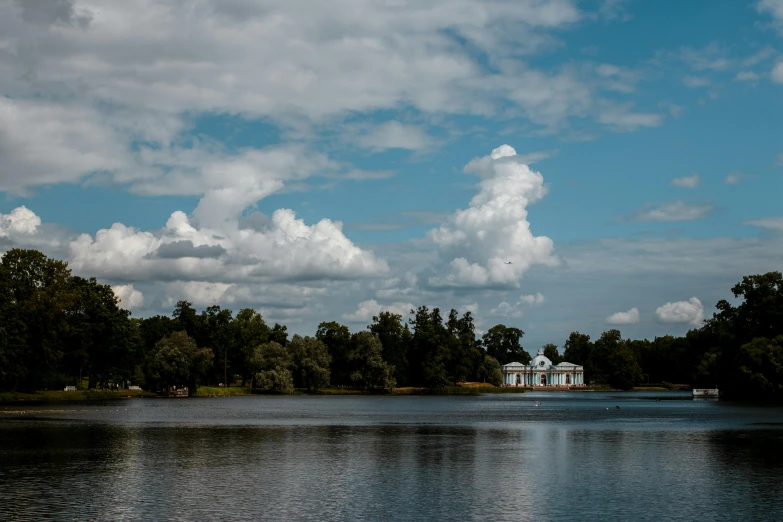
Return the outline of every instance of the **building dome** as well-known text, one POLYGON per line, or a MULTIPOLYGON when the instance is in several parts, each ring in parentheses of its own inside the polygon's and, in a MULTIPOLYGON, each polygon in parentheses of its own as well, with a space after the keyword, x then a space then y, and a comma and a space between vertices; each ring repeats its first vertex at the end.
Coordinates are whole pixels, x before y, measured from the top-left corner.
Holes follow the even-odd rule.
POLYGON ((530 364, 534 369, 549 369, 552 365, 552 361, 543 354, 543 350, 539 349, 538 353, 532 360, 530 364))

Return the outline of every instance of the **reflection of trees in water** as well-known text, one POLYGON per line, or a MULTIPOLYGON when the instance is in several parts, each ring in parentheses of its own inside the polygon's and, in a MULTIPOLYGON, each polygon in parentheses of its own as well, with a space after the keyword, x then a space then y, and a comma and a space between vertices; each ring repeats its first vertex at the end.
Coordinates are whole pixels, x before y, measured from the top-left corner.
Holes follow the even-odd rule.
MULTIPOLYGON (((711 450, 715 456, 726 469, 738 474, 750 481, 765 480, 764 492, 775 494, 783 503, 783 483, 779 480, 773 481, 765 479, 772 476, 783 476, 783 426, 771 427, 767 429, 763 428, 743 431, 717 431, 712 433, 709 439, 711 450)), ((762 494, 761 488, 756 494, 762 494)))
POLYGON ((780 519, 780 507, 783 503, 783 483, 780 479, 783 474, 783 453, 781 449, 783 442, 783 430, 772 428, 768 429, 732 430, 710 432, 708 436, 708 445, 716 481, 720 483, 720 489, 724 491, 722 501, 743 507, 745 514, 769 520, 780 519))

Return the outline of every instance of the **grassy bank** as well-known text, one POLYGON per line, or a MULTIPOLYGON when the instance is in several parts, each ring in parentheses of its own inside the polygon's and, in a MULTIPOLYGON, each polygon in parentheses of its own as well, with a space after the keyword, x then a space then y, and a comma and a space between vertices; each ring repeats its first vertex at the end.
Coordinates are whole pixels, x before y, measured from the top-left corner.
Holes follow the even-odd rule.
POLYGON ((86 390, 70 391, 68 392, 57 390, 51 391, 39 391, 34 393, 0 392, 0 402, 9 402, 30 401, 43 402, 91 400, 102 400, 128 398, 149 397, 156 397, 154 393, 144 391, 130 390, 108 391, 90 391, 86 390))
POLYGON ((440 388, 436 388, 429 391, 429 395, 470 395, 493 394, 510 394, 508 393, 518 394, 525 393, 526 389, 519 387, 497 387, 490 385, 484 386, 449 386, 440 388))
POLYGON ((212 397, 229 396, 250 395, 252 392, 250 387, 219 387, 199 386, 196 391, 192 396, 201 397, 212 397))

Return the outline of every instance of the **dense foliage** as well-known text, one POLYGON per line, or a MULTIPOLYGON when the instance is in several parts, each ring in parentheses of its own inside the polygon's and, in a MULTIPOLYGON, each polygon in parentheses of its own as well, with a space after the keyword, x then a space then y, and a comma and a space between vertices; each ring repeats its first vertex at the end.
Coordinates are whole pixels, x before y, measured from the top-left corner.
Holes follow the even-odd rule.
MULTIPOLYGON (((188 301, 178 301, 171 315, 137 319, 121 308, 110 286, 72 275, 66 263, 48 258, 38 251, 14 249, 7 252, 0 263, 0 389, 26 391, 62 387, 69 383, 99 388, 109 383, 130 382, 152 390, 168 385, 237 384, 271 392, 288 393, 297 388, 314 392, 330 386, 375 390, 404 386, 442 387, 466 380, 501 384, 500 365, 515 361, 528 364, 531 355, 520 344, 525 332, 499 323, 480 336, 476 335, 473 315, 451 310, 444 319, 440 309, 423 306, 411 311, 412 318, 406 323, 401 315, 382 311, 363 332, 353 332, 338 322, 321 322, 314 337, 294 335, 291 340, 284 324, 267 325, 262 316, 250 308, 237 313, 212 305, 199 313, 188 301)), ((626 389, 645 383, 676 383, 719 387, 728 397, 783 399, 783 279, 780 272, 745 277, 731 290, 740 303, 735 306, 722 299, 717 305, 718 312, 700 328, 689 331, 684 337, 663 336, 651 340, 624 340, 618 330, 608 330, 593 341, 588 335, 573 331, 564 343, 562 353, 554 343, 543 346, 544 353, 555 363, 563 361, 584 365, 586 382, 626 389)))

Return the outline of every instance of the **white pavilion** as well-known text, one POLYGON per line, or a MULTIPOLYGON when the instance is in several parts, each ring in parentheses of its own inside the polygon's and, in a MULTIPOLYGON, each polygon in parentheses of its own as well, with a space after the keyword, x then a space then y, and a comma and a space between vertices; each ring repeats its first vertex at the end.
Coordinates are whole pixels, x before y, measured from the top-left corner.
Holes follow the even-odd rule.
POLYGON ((544 349, 540 349, 528 366, 518 362, 512 362, 502 366, 503 386, 510 386, 540 387, 544 386, 555 387, 563 387, 584 386, 584 367, 572 363, 564 362, 554 365, 551 360, 542 354, 544 349))

